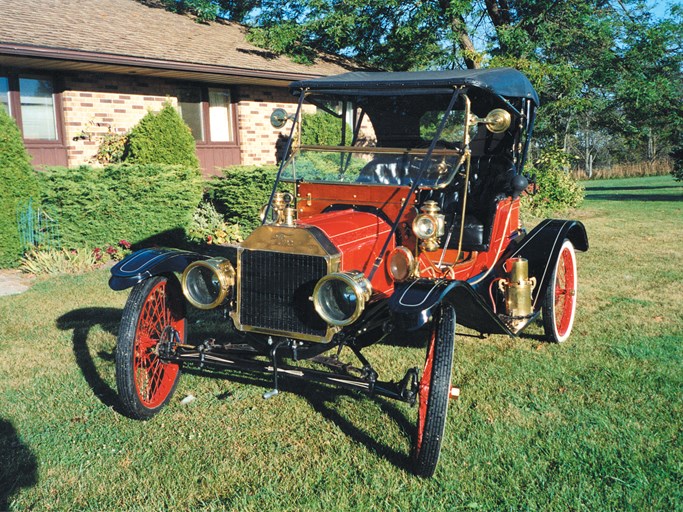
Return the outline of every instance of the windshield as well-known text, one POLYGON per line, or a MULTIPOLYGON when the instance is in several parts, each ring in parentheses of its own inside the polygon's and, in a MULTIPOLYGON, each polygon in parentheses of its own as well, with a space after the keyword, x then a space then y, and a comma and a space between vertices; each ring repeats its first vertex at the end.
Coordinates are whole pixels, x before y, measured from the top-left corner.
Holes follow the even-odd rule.
POLYGON ((426 161, 426 151, 416 152, 394 150, 375 152, 370 148, 362 148, 362 153, 354 152, 356 148, 321 147, 314 149, 300 149, 283 170, 282 179, 286 181, 295 181, 353 183, 376 185, 396 185, 411 186, 418 177, 422 166, 426 164, 426 169, 420 184, 425 187, 438 188, 449 184, 462 166, 462 156, 456 151, 436 151, 426 161))
POLYGON ((373 185, 391 185, 412 186, 418 178, 423 167, 424 171, 419 186, 434 188, 446 186, 462 168, 464 161, 465 102, 459 97, 454 108, 446 115, 449 103, 454 94, 449 94, 334 97, 318 96, 306 97, 319 110, 314 114, 304 114, 300 146, 287 163, 281 174, 282 180, 293 181, 355 183, 373 185), (437 140, 433 141, 445 115, 445 125, 437 140), (428 148, 434 142, 434 150, 427 158, 428 148))

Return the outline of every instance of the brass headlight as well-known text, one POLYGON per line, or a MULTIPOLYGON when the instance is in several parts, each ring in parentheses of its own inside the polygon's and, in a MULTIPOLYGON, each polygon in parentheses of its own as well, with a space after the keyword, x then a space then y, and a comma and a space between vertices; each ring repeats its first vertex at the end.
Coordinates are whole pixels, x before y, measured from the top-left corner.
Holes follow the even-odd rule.
POLYGON ((225 301, 235 284, 235 271, 230 261, 224 258, 213 258, 194 262, 187 267, 183 273, 181 281, 184 295, 192 305, 200 309, 211 309, 220 305, 225 301))
POLYGON ((398 246, 389 254, 388 262, 389 270, 394 281, 399 282, 405 281, 413 275, 417 266, 417 263, 411 251, 403 246, 398 246))
POLYGON ((439 246, 439 239, 445 232, 445 216, 440 213, 440 208, 435 201, 430 200, 424 202, 421 208, 421 213, 416 216, 412 224, 412 228, 415 235, 422 240, 421 248, 426 251, 435 251, 439 246))
POLYGON ((427 214, 420 214, 415 217, 412 226, 413 232, 419 239, 426 240, 438 236, 438 221, 433 215, 427 214))
POLYGON ((329 274, 319 280, 315 287, 313 294, 314 307, 323 320, 334 326, 344 326, 352 323, 359 318, 365 307, 366 302, 370 299, 372 292, 371 284, 362 272, 352 271, 346 272, 329 274))

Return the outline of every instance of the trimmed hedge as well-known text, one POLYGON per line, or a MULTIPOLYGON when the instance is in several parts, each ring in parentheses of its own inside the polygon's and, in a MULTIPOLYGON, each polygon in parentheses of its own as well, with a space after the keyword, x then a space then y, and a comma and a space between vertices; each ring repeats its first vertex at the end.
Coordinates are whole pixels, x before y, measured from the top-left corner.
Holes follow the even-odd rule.
POLYGON ((16 266, 21 256, 22 250, 17 220, 18 209, 32 196, 37 202, 39 195, 39 188, 35 173, 30 163, 30 158, 23 144, 21 134, 14 120, 0 106, 0 267, 16 266))
MULTIPOLYGON (((341 144, 341 119, 323 111, 320 111, 313 114, 302 113, 302 128, 301 132, 303 145, 332 145, 336 146, 341 144)), ((353 134, 351 126, 347 128, 346 138, 347 137, 346 145, 350 145, 351 139, 353 134)))
POLYGON ((209 195, 215 204, 218 211, 224 214, 228 222, 239 224, 244 237, 261 224, 259 217, 259 212, 262 206, 268 202, 277 171, 277 166, 271 165, 264 166, 232 166, 222 170, 223 176, 211 179, 209 195))
POLYGON ((126 163, 181 165, 191 167, 198 167, 199 163, 196 153, 196 144, 190 129, 175 108, 168 101, 160 112, 150 112, 135 126, 131 130, 126 143, 124 158, 126 163))
POLYGON ((53 168, 39 174, 43 189, 42 202, 45 208, 55 213, 59 219, 62 247, 89 247, 115 243, 123 239, 134 244, 179 243, 183 241, 194 211, 202 198, 203 184, 198 168, 155 164, 140 165, 121 164, 98 168, 83 166, 75 169, 53 168))

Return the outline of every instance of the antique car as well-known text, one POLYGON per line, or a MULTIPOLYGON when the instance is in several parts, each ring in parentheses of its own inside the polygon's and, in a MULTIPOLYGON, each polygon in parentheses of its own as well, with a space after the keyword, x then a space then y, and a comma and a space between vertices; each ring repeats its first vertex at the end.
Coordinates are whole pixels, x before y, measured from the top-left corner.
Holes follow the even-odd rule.
POLYGON ((158 248, 138 250, 112 268, 109 284, 114 291, 133 287, 123 313, 116 349, 116 380, 123 408, 132 418, 149 419, 170 401, 183 366, 270 373, 274 386, 264 397, 277 395, 279 378, 307 380, 417 404, 412 469, 419 476, 433 476, 441 449, 449 400, 460 394, 451 384, 456 324, 480 332, 515 337, 540 319, 549 342, 563 342, 569 337, 575 317, 577 282, 576 250, 588 250, 587 234, 579 221, 546 219, 528 233, 520 222, 520 197, 531 186, 523 171, 539 99, 528 79, 515 69, 495 69, 416 72, 357 72, 291 83, 290 91, 298 100, 297 112, 274 111, 271 122, 290 131, 270 198, 262 210, 262 223, 240 245, 221 247, 213 254, 158 248), (423 339, 427 350, 423 368, 405 368, 405 376, 394 381, 383 380, 362 351, 370 345, 410 334, 423 339), (226 326, 241 334, 235 343, 186 338, 186 312, 190 308, 223 310, 226 326), (325 111, 339 123, 339 144, 302 144, 302 112, 325 111), (352 365, 338 357, 343 348, 358 361, 352 365))

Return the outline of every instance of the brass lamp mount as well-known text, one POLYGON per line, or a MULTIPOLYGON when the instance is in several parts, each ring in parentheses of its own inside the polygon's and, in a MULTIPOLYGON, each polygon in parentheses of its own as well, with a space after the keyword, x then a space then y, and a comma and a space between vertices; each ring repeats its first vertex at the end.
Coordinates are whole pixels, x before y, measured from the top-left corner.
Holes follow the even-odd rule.
POLYGON ((473 114, 470 115, 469 123, 476 124, 485 124, 487 129, 493 133, 501 133, 506 131, 510 127, 512 119, 511 118, 511 114, 507 111, 501 108, 496 108, 489 112, 486 117, 481 118, 473 114))

